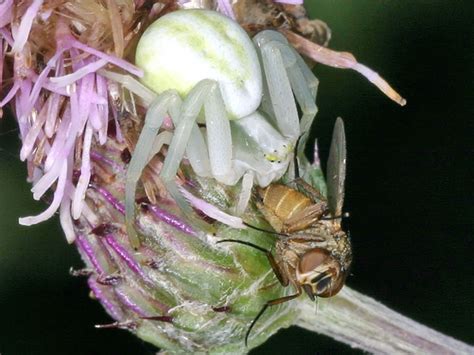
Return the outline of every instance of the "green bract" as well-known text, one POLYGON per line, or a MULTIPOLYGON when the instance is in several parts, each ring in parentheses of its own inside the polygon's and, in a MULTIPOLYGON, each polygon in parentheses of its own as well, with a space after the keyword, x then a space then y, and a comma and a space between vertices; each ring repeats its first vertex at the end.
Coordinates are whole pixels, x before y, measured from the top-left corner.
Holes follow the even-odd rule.
MULTIPOLYGON (((89 284, 94 294, 120 326, 129 328, 140 338, 172 353, 186 353, 235 354, 246 353, 252 348, 264 342, 277 331, 294 323, 299 314, 296 301, 272 307, 259 319, 250 336, 248 347, 244 346, 244 338, 250 324, 266 301, 280 297, 293 290, 281 286, 273 272, 264 253, 246 246, 231 244, 215 244, 221 238, 231 238, 250 242, 271 250, 274 244, 276 236, 251 229, 243 230, 234 229, 219 223, 213 224, 216 229, 213 235, 181 226, 177 228, 175 222, 180 220, 181 210, 174 204, 170 203, 154 206, 146 204, 137 217, 140 237, 142 244, 139 251, 133 251, 121 226, 122 217, 117 215, 115 202, 102 206, 99 214, 117 222, 91 230, 85 226, 77 244, 88 268, 100 270, 101 278, 91 277, 89 284), (163 316, 171 318, 171 322, 144 318, 163 316), (108 279, 114 280, 113 275, 118 275, 118 281, 107 284, 108 279)), ((190 169, 185 169, 184 173, 189 184, 193 186, 191 192, 225 211, 234 203, 239 186, 227 187, 217 183, 212 179, 196 177, 190 169)), ((252 204, 241 218, 253 225, 267 229, 271 228, 252 204)), ((115 182, 107 186, 109 203, 113 196, 123 200, 123 176, 118 168, 115 182)), ((97 201, 104 200, 105 190, 100 189, 90 195, 97 201)), ((319 167, 313 167, 316 176, 320 176, 319 167)), ((119 167, 121 161, 110 156, 119 167)))

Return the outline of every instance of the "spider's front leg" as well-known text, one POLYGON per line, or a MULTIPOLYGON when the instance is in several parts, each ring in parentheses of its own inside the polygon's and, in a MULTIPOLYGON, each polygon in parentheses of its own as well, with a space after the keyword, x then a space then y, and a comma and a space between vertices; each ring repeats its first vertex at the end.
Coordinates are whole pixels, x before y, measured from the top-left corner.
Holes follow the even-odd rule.
POLYGON ((175 90, 168 90, 157 97, 150 106, 146 114, 144 126, 137 142, 127 171, 125 195, 126 225, 127 233, 131 244, 134 248, 138 248, 140 244, 137 234, 133 225, 135 217, 135 195, 136 187, 142 173, 148 162, 153 149, 154 143, 158 132, 162 125, 164 119, 168 113, 173 114, 179 113, 181 99, 175 90))
POLYGON ((186 148, 187 156, 195 172, 199 175, 211 175, 219 182, 226 184, 235 179, 232 167, 232 143, 230 125, 219 85, 216 81, 206 79, 199 82, 189 93, 184 102, 176 127, 174 136, 172 141, 160 175, 169 193, 187 218, 202 230, 209 230, 209 225, 199 219, 183 195, 178 189, 175 182, 175 177, 186 148), (197 127, 196 122, 203 108, 207 135, 207 149, 203 142, 201 133, 197 127), (191 155, 196 156, 196 160, 191 159, 191 155))
POLYGON ((176 128, 160 175, 169 193, 187 217, 195 215, 188 203, 175 184, 175 177, 185 151, 190 152, 198 154, 203 158, 195 159, 194 164, 191 160, 194 171, 206 172, 206 164, 210 165, 211 175, 219 181, 225 183, 232 172, 232 145, 230 127, 221 93, 217 82, 212 80, 202 80, 191 90, 183 103, 176 128), (205 147, 200 139, 196 139, 197 135, 193 134, 193 130, 197 129, 195 123, 202 109, 204 108, 207 136, 207 142, 209 157, 209 164, 201 150, 205 147))
POLYGON ((304 158, 304 150, 311 126, 317 111, 315 100, 317 92, 318 80, 307 66, 301 57, 288 42, 284 36, 278 32, 267 30, 256 35, 253 40, 260 52, 265 74, 269 99, 276 122, 283 135, 292 139, 295 144, 299 136, 300 138, 297 155, 300 159, 304 158), (302 113, 301 121, 298 118, 298 113, 294 98, 295 96, 302 113))
MULTIPOLYGON (((218 83, 212 80, 201 80, 189 93, 181 106, 181 100, 176 92, 171 90, 159 95, 149 109, 146 117, 145 124, 136 146, 127 174, 126 197, 126 209, 127 231, 132 245, 136 248, 140 245, 134 226, 135 192, 138 180, 152 153, 157 153, 153 150, 160 149, 162 144, 152 149, 155 138, 165 116, 168 112, 176 126, 160 175, 170 195, 187 217, 195 222, 198 222, 191 207, 177 187, 175 181, 177 171, 186 150, 188 158, 195 157, 189 160, 195 171, 201 171, 204 175, 210 167, 213 176, 219 181, 224 182, 232 173, 232 143, 229 123, 219 88, 218 83), (206 149, 196 123, 202 108, 204 108, 207 132, 207 141, 209 153, 209 161, 206 156, 206 149)), ((162 132, 155 140, 163 143, 166 139, 162 132)))
MULTIPOLYGON (((192 89, 186 98, 183 105, 171 144, 160 175, 164 182, 169 184, 173 182, 186 148, 189 152, 194 151, 199 151, 200 147, 192 140, 195 136, 191 136, 192 130, 202 108, 204 107, 204 111, 206 126, 210 168, 213 177, 220 182, 225 183, 232 171, 232 146, 230 126, 218 83, 212 80, 202 80, 192 89)), ((205 170, 205 167, 200 167, 200 170, 205 170)), ((194 170, 198 170, 193 166, 194 170)))

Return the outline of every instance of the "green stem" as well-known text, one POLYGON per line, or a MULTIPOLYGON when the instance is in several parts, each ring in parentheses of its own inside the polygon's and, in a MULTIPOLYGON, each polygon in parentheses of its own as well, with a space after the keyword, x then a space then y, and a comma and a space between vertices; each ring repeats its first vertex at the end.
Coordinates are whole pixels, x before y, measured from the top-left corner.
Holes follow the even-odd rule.
POLYGON ((474 354, 474 347, 431 329, 404 316, 392 310, 371 298, 349 288, 345 287, 337 296, 326 300, 321 300, 318 311, 314 309, 314 304, 308 301, 299 303, 300 315, 297 325, 306 329, 329 336, 354 348, 358 348, 372 353, 383 354, 405 353, 410 354, 474 354))

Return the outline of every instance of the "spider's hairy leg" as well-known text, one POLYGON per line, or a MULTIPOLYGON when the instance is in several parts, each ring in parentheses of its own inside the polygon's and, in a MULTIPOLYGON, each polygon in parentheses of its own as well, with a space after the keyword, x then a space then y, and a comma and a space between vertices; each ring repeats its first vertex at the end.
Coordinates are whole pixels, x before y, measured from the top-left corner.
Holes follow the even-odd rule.
POLYGON ((190 92, 186 98, 182 106, 178 122, 170 148, 160 175, 164 182, 168 182, 173 181, 182 159, 186 148, 190 141, 190 137, 196 120, 203 106, 205 113, 209 152, 211 169, 216 176, 227 174, 231 171, 232 145, 229 122, 219 90, 217 82, 210 80, 201 80, 190 92))
POLYGON ((283 57, 287 53, 282 53, 283 44, 273 38, 274 31, 265 31, 255 36, 253 40, 260 53, 266 80, 266 88, 268 92, 279 131, 285 136, 296 140, 300 133, 298 113, 292 91, 290 81, 287 74, 283 57))
MULTIPOLYGON (((192 126, 191 132, 186 148, 186 156, 194 172, 199 176, 203 177, 207 177, 211 175, 211 171, 209 159, 208 148, 205 140, 197 123, 195 122, 192 126)), ((170 113, 171 118, 175 127, 177 127, 181 121, 181 104, 178 110, 172 110, 170 113)))
POLYGON ((303 114, 300 121, 300 126, 301 134, 297 148, 297 156, 302 162, 306 158, 304 152, 312 124, 318 111, 316 104, 316 98, 319 81, 312 72, 298 53, 288 44, 289 48, 295 56, 296 62, 287 68, 292 88, 299 105, 303 114))
MULTIPOLYGON (((206 166, 200 163, 200 158, 206 155, 205 151, 196 152, 204 146, 204 142, 197 126, 196 121, 203 107, 204 109, 207 132, 210 168, 214 177, 219 181, 228 177, 232 171, 232 144, 230 126, 217 82, 205 79, 196 84, 186 97, 179 113, 179 118, 173 120, 178 123, 163 166, 160 175, 170 194, 186 216, 199 226, 203 230, 208 230, 209 226, 198 219, 187 201, 177 187, 175 181, 175 177, 185 151, 194 151, 194 166, 205 172, 206 166), (196 130, 199 135, 191 135, 196 130)), ((177 113, 171 115, 176 117, 177 113)))
MULTIPOLYGON (((300 130, 297 132, 300 137, 297 154, 300 159, 304 157, 304 150, 311 126, 317 112, 317 108, 315 101, 318 84, 318 80, 307 66, 303 59, 292 47, 281 33, 274 31, 262 31, 253 40, 260 45, 262 53, 262 58, 269 83, 269 91, 272 98, 272 102, 277 102, 273 105, 278 107, 278 101, 272 97, 277 94, 277 90, 271 89, 269 76, 276 74, 276 71, 285 71, 279 76, 286 76, 290 90, 291 97, 295 96, 301 110, 302 116, 299 125, 300 130), (278 51, 281 62, 277 60, 272 61, 271 58, 266 58, 274 53, 278 51), (272 68, 275 64, 279 67, 272 68)), ((275 113, 278 121, 277 109, 275 113)), ((289 131, 284 131, 287 135, 289 131)))
POLYGON ((161 126, 166 115, 169 111, 171 107, 179 105, 180 99, 178 93, 173 90, 169 90, 156 97, 147 112, 145 119, 145 123, 135 148, 127 171, 125 196, 126 222, 127 233, 132 247, 137 248, 141 245, 134 227, 135 201, 135 194, 137 183, 143 171, 149 160, 157 134, 161 126))
POLYGON ((235 208, 235 212, 238 216, 242 215, 247 207, 251 197, 253 185, 254 177, 254 173, 251 171, 247 171, 243 176, 242 180, 242 184, 241 191, 239 195, 239 199, 237 204, 235 208))
POLYGON ((207 136, 207 141, 209 149, 209 156, 211 165, 212 175, 220 182, 226 184, 235 184, 235 178, 232 165, 232 157, 233 153, 232 142, 232 138, 230 124, 225 108, 225 104, 220 92, 219 87, 216 82, 209 92, 209 96, 205 103, 205 109, 207 136))

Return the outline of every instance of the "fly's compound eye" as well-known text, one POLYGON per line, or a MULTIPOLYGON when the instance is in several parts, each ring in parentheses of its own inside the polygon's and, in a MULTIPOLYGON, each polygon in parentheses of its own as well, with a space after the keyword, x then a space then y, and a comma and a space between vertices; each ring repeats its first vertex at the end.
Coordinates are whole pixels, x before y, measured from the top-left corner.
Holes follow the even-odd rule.
POLYGON ((345 278, 339 263, 326 249, 316 248, 309 251, 303 255, 299 263, 297 274, 298 281, 310 298, 312 299, 316 296, 325 298, 333 296, 338 293, 344 284, 345 278))

